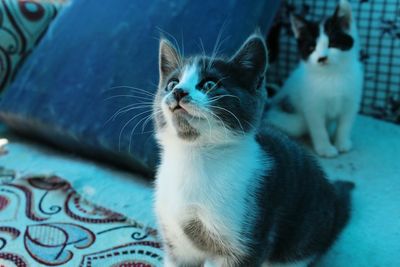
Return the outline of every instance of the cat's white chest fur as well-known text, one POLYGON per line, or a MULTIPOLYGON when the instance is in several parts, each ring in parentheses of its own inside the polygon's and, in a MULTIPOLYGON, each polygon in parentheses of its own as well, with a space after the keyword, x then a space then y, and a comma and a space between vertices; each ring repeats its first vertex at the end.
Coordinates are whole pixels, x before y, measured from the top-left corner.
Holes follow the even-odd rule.
POLYGON ((306 69, 305 64, 300 64, 296 70, 294 71, 285 84, 284 90, 291 91, 288 94, 291 99, 291 103, 294 105, 296 110, 305 111, 312 110, 327 118, 329 120, 336 120, 344 112, 358 107, 361 98, 363 74, 361 64, 357 61, 341 65, 341 69, 333 70, 322 70, 317 73, 306 69))
POLYGON ((243 219, 251 218, 254 214, 247 209, 252 200, 247 197, 254 190, 260 176, 260 172, 264 171, 269 166, 265 162, 265 156, 254 138, 245 138, 242 143, 231 146, 216 148, 200 148, 191 146, 173 137, 164 141, 161 164, 159 168, 156 183, 156 210, 160 225, 168 242, 172 242, 174 249, 173 253, 183 258, 188 257, 206 258, 204 252, 199 250, 185 235, 182 228, 183 223, 194 217, 198 217, 207 229, 223 238, 237 250, 241 249, 240 231, 245 227, 243 219))

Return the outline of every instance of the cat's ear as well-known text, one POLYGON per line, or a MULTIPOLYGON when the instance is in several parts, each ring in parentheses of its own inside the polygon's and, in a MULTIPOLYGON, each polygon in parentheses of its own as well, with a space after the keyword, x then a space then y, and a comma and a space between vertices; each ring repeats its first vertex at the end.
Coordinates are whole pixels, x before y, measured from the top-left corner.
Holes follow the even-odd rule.
POLYGON ((350 29, 350 27, 352 19, 352 12, 350 3, 346 0, 340 0, 338 5, 336 8, 333 16, 338 20, 342 28, 348 30, 350 29))
POLYGON ((167 77, 174 71, 181 66, 181 57, 178 51, 174 45, 171 42, 164 38, 161 38, 159 48, 159 66, 160 78, 163 79, 167 77))
POLYGON ((264 76, 268 63, 268 55, 267 50, 264 39, 261 34, 257 32, 249 37, 244 43, 241 47, 231 59, 230 61, 237 67, 241 69, 243 75, 250 76, 254 76, 248 78, 254 78, 255 80, 261 76, 264 76))
POLYGON ((297 40, 300 36, 302 29, 305 29, 303 28, 307 27, 307 23, 305 19, 300 16, 293 14, 291 14, 290 17, 291 27, 294 35, 297 40))

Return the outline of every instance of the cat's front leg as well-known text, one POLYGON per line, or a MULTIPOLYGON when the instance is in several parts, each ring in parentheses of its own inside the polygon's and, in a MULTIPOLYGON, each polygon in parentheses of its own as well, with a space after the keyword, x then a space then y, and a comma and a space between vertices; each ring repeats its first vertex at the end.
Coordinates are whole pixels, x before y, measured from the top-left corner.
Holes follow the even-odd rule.
POLYGON ((266 262, 260 267, 309 267, 310 265, 310 260, 303 260, 305 261, 301 261, 289 263, 270 263, 266 262))
POLYGON ((338 150, 339 151, 344 153, 349 151, 352 149, 351 132, 352 128, 357 112, 357 110, 352 109, 354 110, 347 110, 343 112, 340 116, 338 120, 336 132, 335 137, 335 146, 338 150))
POLYGON ((338 153, 337 149, 332 145, 330 141, 329 136, 326 125, 326 121, 323 115, 318 112, 308 110, 305 114, 305 116, 309 130, 313 145, 315 150, 317 154, 323 157, 337 157, 338 153))
POLYGON ((163 259, 163 266, 166 267, 174 267, 176 266, 176 262, 173 260, 173 256, 171 255, 167 252, 165 252, 165 255, 163 259))
POLYGON ((163 248, 165 252, 163 262, 163 267, 202 267, 204 262, 203 258, 196 254, 180 239, 176 237, 173 232, 166 230, 168 229, 165 224, 161 224, 160 232, 163 242, 163 248))
POLYGON ((174 254, 167 250, 165 253, 165 255, 163 261, 163 266, 166 267, 202 267, 204 266, 203 262, 199 261, 189 261, 191 262, 186 261, 182 261, 177 258, 174 254))
POLYGON ((256 259, 248 259, 238 260, 237 258, 227 257, 222 257, 215 259, 211 262, 207 262, 204 266, 205 267, 240 267, 244 266, 249 267, 259 267, 261 266, 256 259))

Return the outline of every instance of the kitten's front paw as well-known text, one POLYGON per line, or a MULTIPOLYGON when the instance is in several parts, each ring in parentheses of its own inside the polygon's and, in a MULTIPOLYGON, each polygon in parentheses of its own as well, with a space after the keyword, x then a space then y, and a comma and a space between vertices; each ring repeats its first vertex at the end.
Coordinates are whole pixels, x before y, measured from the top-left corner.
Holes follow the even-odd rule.
POLYGON ((316 146, 315 149, 316 153, 320 156, 323 157, 332 158, 338 156, 338 151, 334 146, 330 145, 326 145, 324 146, 316 146))
POLYGON ((352 148, 352 141, 350 139, 346 139, 344 140, 336 141, 335 144, 335 146, 339 152, 344 153, 349 152, 352 148))

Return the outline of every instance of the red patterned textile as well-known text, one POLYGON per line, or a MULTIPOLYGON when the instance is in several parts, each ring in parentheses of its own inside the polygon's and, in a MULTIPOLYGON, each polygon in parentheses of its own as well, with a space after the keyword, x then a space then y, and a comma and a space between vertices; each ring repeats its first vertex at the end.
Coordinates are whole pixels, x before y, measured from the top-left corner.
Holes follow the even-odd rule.
MULTIPOLYGON (((162 253, 155 229, 145 227, 137 221, 129 219, 123 215, 93 204, 82 198, 71 186, 66 180, 56 176, 47 177, 39 176, 32 176, 16 179, 12 176, 1 175, 0 192, 0 266, 15 267, 36 266, 79 266, 84 267, 107 266, 119 267, 126 266, 161 266, 162 258, 162 253)), ((3 169, 2 173, 12 173, 3 169)))

